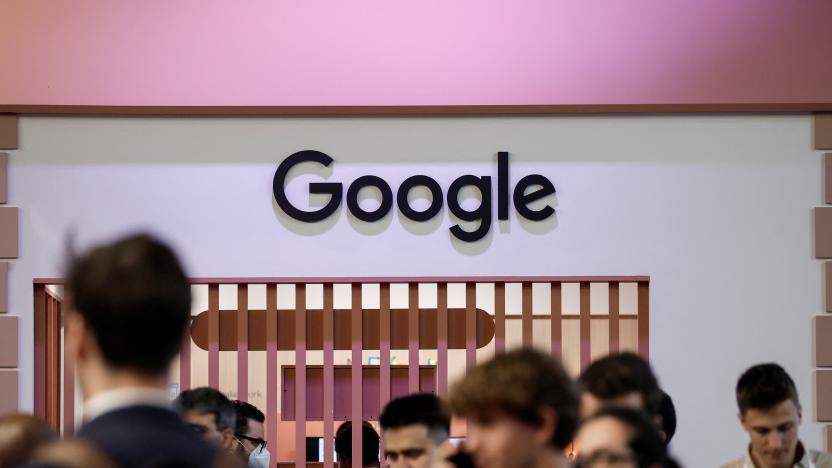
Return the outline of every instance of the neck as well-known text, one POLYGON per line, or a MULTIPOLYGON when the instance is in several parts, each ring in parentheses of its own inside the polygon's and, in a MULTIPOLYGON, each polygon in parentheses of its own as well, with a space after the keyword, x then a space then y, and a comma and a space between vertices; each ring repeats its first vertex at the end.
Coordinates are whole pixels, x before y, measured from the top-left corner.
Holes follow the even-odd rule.
POLYGON ((79 372, 79 376, 84 393, 85 401, 102 393, 114 390, 138 388, 166 390, 166 379, 164 375, 156 376, 145 375, 131 371, 119 370, 115 370, 101 366, 98 370, 87 372, 79 372))

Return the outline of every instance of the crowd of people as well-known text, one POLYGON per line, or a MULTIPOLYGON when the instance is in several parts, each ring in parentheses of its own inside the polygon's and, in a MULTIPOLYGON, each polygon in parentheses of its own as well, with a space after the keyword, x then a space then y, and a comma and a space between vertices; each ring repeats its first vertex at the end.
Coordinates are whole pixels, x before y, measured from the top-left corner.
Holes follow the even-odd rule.
MULTIPOLYGON (((181 345, 190 320, 191 293, 186 275, 172 249, 148 235, 136 235, 96 248, 72 260, 66 276, 66 352, 73 358, 84 399, 84 422, 75 437, 61 440, 52 428, 32 415, 12 414, 0 417, 0 466, 39 467, 275 467, 276 460, 268 451, 264 428, 267 416, 248 402, 230 400, 217 389, 203 387, 182 391, 171 405, 167 387, 168 370, 181 345)), ((666 448, 676 432, 676 412, 647 361, 632 353, 617 353, 595 360, 574 382, 556 358, 529 348, 505 352, 468 370, 464 377, 453 385, 446 400, 424 392, 390 400, 379 416, 380 435, 366 420, 361 423, 363 445, 359 466, 401 468, 538 468, 581 467, 662 468, 679 466, 666 448), (451 416, 465 419, 465 439, 460 443, 451 443, 451 416)), ((797 434, 803 414, 794 382, 783 368, 772 363, 752 366, 737 379, 736 396, 740 424, 749 433, 749 444, 736 461, 723 465, 729 468, 832 468, 832 456, 803 447, 797 434)), ((352 422, 340 423, 333 443, 340 468, 352 468, 358 457, 352 453, 352 422)))

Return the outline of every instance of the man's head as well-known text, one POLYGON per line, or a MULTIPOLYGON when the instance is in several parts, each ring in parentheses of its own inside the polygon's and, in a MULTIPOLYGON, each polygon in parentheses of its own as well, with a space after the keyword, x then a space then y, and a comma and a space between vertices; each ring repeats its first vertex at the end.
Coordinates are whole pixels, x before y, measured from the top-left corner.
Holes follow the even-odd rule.
POLYGON ((607 405, 626 407, 644 411, 653 416, 658 414, 662 396, 657 380, 648 363, 641 357, 632 353, 626 352, 606 356, 591 363, 581 375, 578 381, 581 391, 581 417, 587 418, 607 405))
POLYGON ((163 385, 170 363, 180 349, 190 318, 191 294, 186 275, 175 254, 167 245, 147 235, 137 235, 122 239, 110 244, 97 247, 72 260, 67 272, 66 290, 69 309, 67 316, 67 343, 86 392, 93 393, 115 376, 128 381, 130 376, 159 380, 163 385))
POLYGON ((391 468, 427 468, 432 465, 438 448, 448 440, 450 432, 450 411, 446 404, 433 394, 422 393, 409 395, 390 401, 383 410, 379 420, 385 445, 384 458, 391 468))
POLYGON ((739 378, 736 388, 736 395, 739 411, 738 416, 743 427, 750 435, 750 449, 752 457, 758 466, 767 468, 771 467, 792 466, 797 455, 798 440, 798 428, 802 419, 800 403, 794 382, 784 369, 776 364, 770 363, 757 365, 750 368, 739 378))
POLYGON ((21 466, 29 462, 32 454, 37 448, 58 439, 58 434, 48 424, 34 416, 20 413, 10 413, 0 417, 0 466, 21 466))
POLYGON ((667 465, 667 455, 664 442, 651 418, 642 411, 621 407, 609 406, 602 409, 584 421, 578 431, 575 442, 579 450, 578 465, 582 468, 601 467, 640 468, 659 468, 667 465))
MULTIPOLYGON (((335 437, 335 450, 340 468, 350 468, 357 465, 353 464, 352 449, 352 421, 346 421, 339 426, 335 437)), ((379 467, 379 461, 378 457, 380 446, 380 439, 378 434, 368 422, 362 421, 362 467, 379 467)))
POLYGON ((236 417, 236 424, 234 433, 238 448, 237 452, 243 459, 248 460, 254 457, 259 457, 264 459, 269 456, 264 437, 264 429, 265 415, 258 409, 254 406, 246 402, 235 400, 231 402, 235 409, 236 417))
POLYGON ((466 450, 470 451, 478 467, 484 468, 530 466, 545 457, 560 454, 570 442, 578 422, 578 401, 576 389, 558 361, 547 355, 531 349, 523 349, 502 354, 469 370, 463 379, 453 387, 450 400, 453 412, 467 418, 466 450))
POLYGON ((209 443, 227 450, 234 450, 235 441, 234 432, 236 425, 236 416, 234 407, 228 398, 216 389, 205 387, 183 391, 176 399, 174 403, 187 424, 202 435, 209 443))

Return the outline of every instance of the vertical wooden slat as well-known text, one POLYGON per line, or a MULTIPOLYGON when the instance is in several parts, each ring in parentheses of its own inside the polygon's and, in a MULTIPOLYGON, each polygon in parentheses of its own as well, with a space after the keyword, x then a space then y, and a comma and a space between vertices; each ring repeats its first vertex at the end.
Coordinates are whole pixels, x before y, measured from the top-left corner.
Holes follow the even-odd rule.
POLYGON ((532 284, 525 281, 522 285, 522 341, 523 347, 531 347, 533 343, 533 328, 532 305, 532 284))
POLYGON ((295 464, 297 468, 305 467, 306 463, 306 340, 306 284, 297 284, 295 290, 295 366, 296 370, 295 383, 295 447, 296 455, 295 464))
POLYGON ((237 330, 238 334, 237 339, 237 387, 238 399, 241 401, 248 401, 248 333, 249 335, 248 318, 249 313, 248 306, 248 284, 238 284, 237 291, 238 302, 237 313, 237 330))
POLYGON ((476 335, 477 331, 476 322, 476 294, 475 283, 469 281, 466 285, 466 311, 465 315, 466 331, 466 367, 469 368, 476 365, 476 335))
POLYGON ((438 383, 438 394, 443 398, 447 396, 448 384, 448 322, 447 299, 447 283, 438 283, 437 287, 437 349, 438 383))
POLYGON ((208 307, 209 351, 208 362, 209 386, 216 389, 219 389, 219 284, 210 284, 208 287, 208 307))
POLYGON ((47 343, 46 328, 47 299, 44 285, 36 285, 34 288, 34 348, 34 414, 41 419, 46 419, 46 349, 47 343))
POLYGON ((619 314, 619 282, 609 282, 609 352, 613 354, 619 352, 620 348, 619 314))
POLYGON ((638 289, 638 347, 639 353, 645 360, 649 360, 649 291, 647 282, 638 282, 638 289))
POLYGON ((64 385, 63 386, 63 437, 73 436, 75 427, 75 413, 74 409, 75 399, 75 373, 74 362, 71 355, 66 348, 66 320, 63 320, 64 330, 64 341, 63 364, 64 377, 63 378, 64 385))
POLYGON ((390 346, 390 336, 391 332, 390 317, 390 283, 382 283, 380 286, 380 403, 382 408, 390 400, 391 396, 390 346))
POLYGON ((49 307, 47 319, 47 339, 50 345, 48 349, 47 360, 47 423, 57 431, 60 431, 60 364, 61 360, 60 353, 62 342, 60 335, 60 329, 58 304, 57 300, 50 295, 49 302, 49 307))
POLYGON ((419 307, 418 300, 419 296, 418 283, 409 283, 408 286, 408 380, 408 393, 415 393, 419 391, 419 307))
POLYGON ((505 311, 505 283, 501 282, 495 283, 495 349, 496 353, 501 353, 505 351, 505 326, 506 322, 505 311))
POLYGON ((551 351, 552 355, 561 356, 563 351, 562 346, 562 290, 560 282, 551 283, 550 326, 551 324, 551 351))
POLYGON ((324 394, 323 408, 324 412, 324 468, 333 468, 334 422, 334 297, 333 284, 327 283, 324 288, 323 336, 324 372, 323 376, 324 394))
POLYGON ((582 370, 586 368, 590 363, 591 359, 591 348, 590 307, 590 283, 586 282, 580 282, 580 361, 582 370))
POLYGON ((278 402, 277 375, 278 371, 277 350, 278 325, 277 318, 277 288, 276 284, 267 284, 267 297, 266 301, 267 307, 266 323, 267 329, 267 393, 266 433, 268 444, 268 450, 276 459, 278 453, 277 449, 278 423, 277 417, 279 409, 278 402))
POLYGON ((362 347, 363 349, 362 317, 361 284, 352 282, 351 293, 352 307, 351 318, 352 363, 351 370, 352 424, 352 456, 356 466, 360 466, 362 458, 362 424, 363 416, 362 412, 363 382, 362 347))

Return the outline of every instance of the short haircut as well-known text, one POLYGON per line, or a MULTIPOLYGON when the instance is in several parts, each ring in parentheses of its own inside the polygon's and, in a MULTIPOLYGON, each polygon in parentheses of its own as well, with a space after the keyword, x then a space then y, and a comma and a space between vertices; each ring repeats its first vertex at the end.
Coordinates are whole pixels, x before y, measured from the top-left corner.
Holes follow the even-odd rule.
POLYGON ((167 245, 148 235, 141 234, 127 237, 110 244, 99 246, 72 260, 67 272, 67 290, 72 309, 78 312, 92 332, 105 361, 111 367, 155 376, 165 374, 172 360, 180 350, 190 318, 191 292, 187 277, 175 254, 167 245))
POLYGON ((191 411, 201 414, 210 414, 214 416, 215 423, 219 432, 228 429, 235 430, 236 426, 236 411, 230 400, 218 390, 207 387, 200 387, 194 389, 183 391, 176 399, 174 403, 180 412, 191 411))
POLYGON ((585 420, 584 424, 601 418, 612 418, 627 426, 630 431, 628 446, 636 458, 638 467, 668 466, 668 456, 665 443, 662 439, 654 422, 647 413, 629 408, 610 406, 602 409, 585 420))
POLYGON ((790 399, 799 409, 800 405, 795 384, 787 372, 779 364, 767 363, 753 366, 744 372, 738 380, 736 387, 736 397, 740 413, 744 415, 748 409, 768 410, 782 402, 790 399))
POLYGON ((603 357, 591 363, 583 372, 578 380, 581 390, 603 400, 621 397, 636 392, 641 396, 645 411, 652 415, 658 414, 662 397, 657 378, 646 360, 634 353, 624 352, 603 357))
POLYGON ((541 410, 545 408, 553 409, 556 414, 556 427, 551 442, 557 449, 564 449, 571 441, 578 423, 578 396, 574 384, 558 361, 550 356, 531 349, 521 349, 498 355, 492 359, 469 370, 463 379, 455 384, 451 393, 450 403, 454 412, 462 416, 485 420, 501 414, 517 419, 527 424, 536 426, 542 423, 541 410))
POLYGON ((430 436, 435 443, 442 443, 449 437, 451 417, 449 406, 435 395, 430 393, 416 393, 392 400, 384 408, 380 416, 379 421, 382 430, 393 429, 415 425, 421 425, 426 427, 430 436))
MULTIPOLYGON (((380 439, 379 435, 371 425, 367 421, 362 421, 362 466, 379 466, 379 461, 380 439)), ((335 450, 339 460, 348 460, 353 461, 352 450, 352 421, 346 421, 339 426, 335 437, 335 450)), ((352 465, 355 468, 357 465, 353 462, 352 465)))
POLYGON ((42 420, 32 415, 20 413, 11 413, 0 416, 0 466, 22 466, 27 464, 36 450, 45 444, 58 440, 59 437, 55 430, 42 420))
POLYGON ((263 424, 265 420, 265 415, 257 408, 249 403, 238 400, 233 400, 232 403, 236 413, 235 434, 246 435, 250 430, 248 420, 252 419, 263 424))
POLYGON ((665 392, 661 390, 662 398, 660 404, 658 413, 661 418, 661 428, 665 436, 665 445, 669 444, 675 433, 677 424, 677 418, 674 404, 671 397, 665 392))

